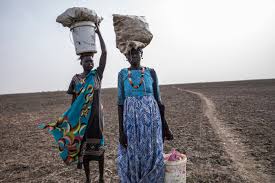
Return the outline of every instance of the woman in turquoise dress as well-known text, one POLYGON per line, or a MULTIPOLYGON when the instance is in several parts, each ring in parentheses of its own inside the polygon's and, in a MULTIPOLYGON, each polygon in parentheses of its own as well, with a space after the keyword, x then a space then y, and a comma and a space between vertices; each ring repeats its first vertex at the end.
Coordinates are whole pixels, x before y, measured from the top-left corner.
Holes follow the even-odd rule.
POLYGON ((119 127, 119 141, 120 143, 118 149, 118 174, 122 183, 162 183, 164 180, 164 172, 163 145, 164 139, 172 140, 173 136, 168 126, 164 116, 164 106, 161 101, 158 82, 156 73, 153 69, 141 66, 140 61, 142 57, 142 49, 133 49, 126 54, 126 57, 130 64, 130 68, 125 68, 120 71, 118 75, 118 105, 119 127))
MULTIPOLYGON (((72 95, 72 103, 68 110, 62 114, 62 115, 57 121, 50 123, 41 125, 40 128, 48 128, 49 131, 53 136, 58 145, 60 157, 68 165, 78 161, 78 168, 82 168, 82 159, 83 151, 89 150, 89 153, 95 156, 102 156, 104 142, 103 131, 103 118, 101 100, 100 98, 101 84, 106 63, 107 53, 103 38, 99 29, 99 25, 96 24, 96 32, 100 41, 101 51, 99 66, 94 70, 93 53, 83 53, 80 57, 80 63, 83 68, 83 72, 79 74, 74 75, 72 79, 67 93, 72 95), (87 138, 91 142, 93 144, 85 149, 84 150, 83 145, 87 138)), ((104 182, 103 176, 104 162, 104 158, 99 164, 100 173, 99 182, 104 182)), ((84 162, 84 166, 86 175, 86 182, 90 182, 89 169, 89 162, 84 162)))

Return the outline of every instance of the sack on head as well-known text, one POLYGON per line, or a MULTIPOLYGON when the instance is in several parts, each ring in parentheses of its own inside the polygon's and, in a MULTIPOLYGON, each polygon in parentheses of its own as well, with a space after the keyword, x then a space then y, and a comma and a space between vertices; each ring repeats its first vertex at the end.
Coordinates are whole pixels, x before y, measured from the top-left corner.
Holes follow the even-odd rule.
POLYGON ((153 37, 152 33, 150 32, 148 23, 146 21, 144 16, 126 15, 113 14, 113 24, 116 36, 116 46, 120 51, 121 53, 125 54, 133 48, 137 49, 138 48, 143 48, 147 46, 151 41, 153 37))

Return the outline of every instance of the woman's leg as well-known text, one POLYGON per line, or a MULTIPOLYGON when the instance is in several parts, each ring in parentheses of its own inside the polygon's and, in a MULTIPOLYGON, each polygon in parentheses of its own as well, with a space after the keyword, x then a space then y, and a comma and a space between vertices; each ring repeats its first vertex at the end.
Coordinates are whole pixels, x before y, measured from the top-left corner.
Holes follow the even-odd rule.
POLYGON ((82 169, 83 161, 83 150, 84 148, 83 147, 85 143, 86 139, 85 134, 81 142, 80 147, 78 158, 77 168, 80 169, 82 169))
POLYGON ((86 159, 86 161, 85 159, 83 163, 86 177, 86 183, 90 183, 90 173, 89 164, 89 160, 86 159))
POLYGON ((99 183, 104 183, 104 153, 101 158, 100 156, 99 165, 99 171, 100 175, 99 178, 99 183))

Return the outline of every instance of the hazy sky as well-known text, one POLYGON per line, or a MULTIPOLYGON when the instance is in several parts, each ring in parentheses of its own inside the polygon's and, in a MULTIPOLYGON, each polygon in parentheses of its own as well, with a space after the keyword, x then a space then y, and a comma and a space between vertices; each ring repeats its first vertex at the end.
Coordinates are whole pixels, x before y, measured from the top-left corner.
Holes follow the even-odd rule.
MULTIPOLYGON (((155 68, 161 84, 220 81, 271 78, 275 78, 275 0, 269 0, 148 0, 49 0, 45 1, 39 0, 0 0, 0 20, 1 24, 0 41, 1 64, 0 69, 0 94, 45 91, 66 90, 73 75, 83 71, 75 54, 74 45, 70 42, 70 30, 55 22, 57 16, 68 8, 76 6, 83 6, 94 10, 104 18, 100 27, 108 49, 108 58, 103 81, 103 87, 116 87, 117 81, 117 74, 121 68, 129 67, 124 57, 115 46, 115 35, 112 23, 112 14, 130 14, 146 16, 148 22, 154 37, 150 45, 144 49, 144 58, 141 63, 146 66, 155 68)), ((100 54, 96 54, 95 65, 98 65, 98 58, 100 54)))

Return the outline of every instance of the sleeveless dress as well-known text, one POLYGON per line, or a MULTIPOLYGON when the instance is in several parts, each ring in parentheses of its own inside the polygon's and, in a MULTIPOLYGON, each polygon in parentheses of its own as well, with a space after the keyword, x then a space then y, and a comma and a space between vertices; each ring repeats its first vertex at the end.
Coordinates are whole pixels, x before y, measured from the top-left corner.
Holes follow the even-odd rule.
MULTIPOLYGON (((123 130, 127 137, 127 148, 125 148, 119 144, 118 151, 118 173, 122 183, 160 183, 164 182, 164 172, 163 149, 162 130, 161 117, 156 99, 154 95, 153 84, 153 79, 151 75, 151 68, 145 68, 143 84, 138 88, 133 88, 128 79, 128 69, 122 69, 118 75, 118 105, 124 105, 123 114, 123 130)), ((134 84, 135 85, 139 84, 141 76, 141 70, 131 70, 131 77, 134 84)), ((158 90, 158 97, 159 95, 159 88, 158 90)))

